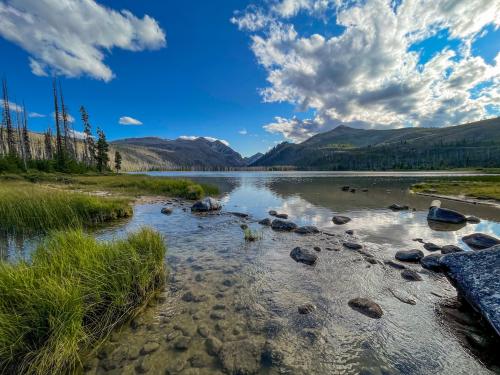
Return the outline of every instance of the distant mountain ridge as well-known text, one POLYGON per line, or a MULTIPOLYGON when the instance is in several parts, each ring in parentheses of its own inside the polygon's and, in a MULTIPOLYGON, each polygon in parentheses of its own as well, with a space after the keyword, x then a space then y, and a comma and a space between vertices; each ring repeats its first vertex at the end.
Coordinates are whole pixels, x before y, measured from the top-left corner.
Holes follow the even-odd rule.
POLYGON ((440 128, 407 128, 383 130, 366 130, 340 126, 330 131, 318 134, 299 144, 281 143, 256 161, 251 166, 260 167, 291 166, 301 169, 340 170, 426 169, 472 167, 500 167, 500 117, 462 125, 440 128))

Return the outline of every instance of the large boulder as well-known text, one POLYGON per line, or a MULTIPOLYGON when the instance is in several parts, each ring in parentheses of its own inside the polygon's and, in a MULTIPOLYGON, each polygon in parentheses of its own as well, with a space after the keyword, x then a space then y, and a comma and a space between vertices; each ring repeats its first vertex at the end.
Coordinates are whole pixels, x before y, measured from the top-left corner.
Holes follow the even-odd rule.
POLYGON ((424 256, 423 252, 421 250, 415 249, 411 249, 413 250, 403 250, 396 252, 395 257, 396 259, 400 261, 411 262, 419 262, 424 256))
POLYGON ((337 216, 333 216, 332 221, 337 225, 342 225, 347 223, 351 221, 351 218, 350 218, 346 216, 336 215, 337 216))
POLYGON ((318 258, 316 254, 306 249, 300 248, 301 247, 297 247, 292 250, 290 254, 291 258, 295 260, 297 262, 303 263, 309 265, 313 265, 316 263, 317 259, 318 258))
POLYGON ((441 202, 437 200, 431 203, 431 207, 429 209, 427 219, 432 221, 436 221, 455 224, 458 224, 466 222, 466 217, 462 214, 458 212, 448 209, 440 207, 441 202))
POLYGON ((492 236, 486 234, 480 233, 475 233, 470 235, 462 237, 462 240, 470 247, 475 250, 487 249, 496 245, 500 244, 500 240, 492 236))
POLYGON ((204 199, 199 201, 198 201, 192 205, 191 210, 193 212, 207 212, 220 210, 222 207, 220 203, 216 200, 214 198, 208 197, 204 199))
POLYGON ((347 304, 353 309, 371 318, 377 319, 382 318, 383 312, 380 306, 377 303, 367 298, 356 297, 358 298, 351 299, 347 304))
POLYGON ((295 223, 281 220, 280 219, 276 219, 272 221, 271 226, 272 229, 278 231, 293 231, 297 229, 297 225, 295 223))
POLYGON ((483 315, 500 337, 500 244, 486 250, 476 251, 469 251, 449 254, 442 257, 440 262, 445 270, 447 276, 457 289, 459 295, 465 299, 474 309, 483 315))

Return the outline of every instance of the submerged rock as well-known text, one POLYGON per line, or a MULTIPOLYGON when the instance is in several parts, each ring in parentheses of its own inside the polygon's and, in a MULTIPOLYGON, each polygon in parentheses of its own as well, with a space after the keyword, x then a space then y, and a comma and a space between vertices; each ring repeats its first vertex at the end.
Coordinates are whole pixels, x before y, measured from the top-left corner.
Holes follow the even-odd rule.
POLYGON ((435 251, 441 250, 441 247, 433 243, 429 242, 427 243, 425 243, 424 246, 425 249, 432 252, 435 251))
POLYGON ((462 237, 463 242, 473 249, 476 250, 486 249, 494 246, 500 244, 500 240, 492 236, 481 233, 475 233, 470 235, 462 237))
POLYGON ((291 258, 295 260, 297 262, 303 263, 308 265, 312 265, 316 263, 318 256, 306 249, 303 249, 299 247, 297 247, 292 250, 290 254, 291 258))
POLYGON ((250 215, 246 213, 236 212, 230 212, 230 214, 231 214, 238 217, 243 218, 248 218, 249 216, 250 215))
POLYGON ((367 298, 363 298, 360 297, 349 300, 348 304, 351 308, 367 316, 372 318, 377 319, 381 318, 383 314, 381 307, 377 303, 367 298))
POLYGON ((405 265, 395 262, 391 260, 387 260, 383 263, 393 268, 398 269, 406 269, 407 267, 405 265))
POLYGON ((261 365, 261 359, 262 351, 261 347, 251 340, 243 340, 241 341, 224 343, 219 353, 219 359, 225 372, 232 375, 248 375, 258 373, 261 365))
POLYGON ((398 260, 408 262, 418 262, 424 257, 424 253, 420 250, 416 249, 411 249, 413 250, 405 250, 397 251, 394 257, 398 260))
POLYGON ((337 225, 342 225, 347 223, 351 221, 351 218, 350 218, 346 216, 336 215, 337 216, 333 216, 332 221, 337 225))
POLYGON ((343 245, 345 247, 352 250, 358 250, 362 249, 363 246, 359 244, 351 242, 344 242, 343 245))
POLYGON ((431 203, 428 214, 427 219, 429 220, 457 224, 463 223, 466 221, 466 217, 462 214, 458 212, 448 209, 442 208, 440 207, 441 203, 439 200, 436 200, 431 203))
POLYGON ((161 213, 167 215, 168 215, 172 214, 173 210, 172 208, 168 207, 164 207, 161 209, 161 213))
POLYGON ((308 303, 306 304, 305 304, 298 306, 298 312, 301 314, 309 314, 315 311, 316 310, 316 306, 312 304, 308 303))
POLYGON ((317 227, 313 226, 303 226, 296 229, 295 232, 299 234, 315 234, 319 233, 319 231, 317 227))
POLYGON ((446 254, 460 252, 464 251, 463 249, 455 245, 446 245, 441 248, 441 254, 445 255, 446 254))
POLYGON ((498 335, 500 335, 500 245, 485 250, 470 252, 464 252, 449 254, 442 257, 441 262, 446 272, 447 276, 456 288, 459 295, 463 298, 488 321, 498 335))
POLYGON ((259 221, 258 223, 265 226, 271 226, 271 219, 267 218, 264 219, 259 221))
POLYGON ((388 207, 388 208, 394 211, 398 211, 409 210, 409 206, 405 205, 393 204, 388 207))
POLYGON ((440 272, 442 269, 442 265, 440 264, 440 260, 443 255, 439 254, 433 254, 426 256, 421 259, 420 262, 423 268, 431 270, 436 272, 440 272))
POLYGON ((272 221, 271 226, 273 230, 280 231, 293 231, 297 229, 297 225, 295 223, 291 222, 284 221, 279 219, 276 219, 272 221))
POLYGON ((288 219, 288 214, 282 213, 276 213, 278 214, 274 215, 276 217, 282 219, 288 219))
POLYGON ((465 218, 468 223, 476 224, 481 222, 481 220, 477 217, 473 216, 469 216, 465 218))
POLYGON ((405 279, 409 281, 421 281, 422 279, 422 277, 416 272, 412 270, 408 269, 405 269, 401 271, 401 276, 405 279))
POLYGON ((221 209, 222 207, 220 203, 218 201, 213 198, 209 197, 205 198, 205 199, 198 201, 192 205, 191 210, 193 212, 203 212, 216 211, 221 209))

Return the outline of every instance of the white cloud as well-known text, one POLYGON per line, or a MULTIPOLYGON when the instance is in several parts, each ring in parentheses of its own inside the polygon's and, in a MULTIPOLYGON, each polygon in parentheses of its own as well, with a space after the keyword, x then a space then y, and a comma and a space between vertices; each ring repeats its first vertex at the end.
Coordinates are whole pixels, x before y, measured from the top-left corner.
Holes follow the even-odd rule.
POLYGON ((0 2, 0 36, 18 45, 30 54, 29 61, 33 75, 45 76, 50 73, 72 77, 86 75, 105 81, 111 80, 114 76, 111 68, 104 63, 105 53, 115 48, 119 48, 131 51, 139 51, 147 49, 157 49, 165 46, 165 35, 156 20, 147 15, 142 18, 137 17, 127 10, 116 11, 101 5, 93 0, 7 0, 0 2))
MULTIPOLYGON (((71 123, 75 122, 75 118, 69 113, 66 113, 66 118, 69 123, 71 123)), ((62 114, 63 113, 59 112, 59 118, 61 122, 63 119, 62 114)), ((55 116, 55 112, 52 112, 51 115, 52 118, 56 117, 55 116)))
POLYGON ((242 135, 247 135, 248 133, 248 131, 246 129, 242 129, 237 132, 242 135))
POLYGON ((31 118, 42 118, 46 117, 46 115, 35 112, 32 112, 27 115, 31 118))
POLYGON ((184 135, 177 138, 185 140, 190 140, 192 141, 201 138, 203 138, 211 142, 219 141, 220 142, 225 145, 229 147, 230 146, 229 142, 225 140, 212 137, 208 136, 202 136, 204 137, 196 136, 188 136, 184 135))
MULTIPOLYGON (((363 127, 389 128, 407 126, 446 126, 488 117, 487 104, 500 108, 497 97, 500 87, 500 52, 492 64, 471 52, 471 43, 483 34, 486 26, 500 27, 500 2, 487 0, 466 1, 446 0, 403 0, 397 7, 389 0, 344 1, 296 0, 280 0, 272 3, 268 9, 250 7, 233 21, 242 29, 251 31, 252 49, 258 61, 267 71, 268 86, 261 91, 264 101, 294 103, 299 111, 313 111, 314 117, 307 119, 277 117, 274 122, 264 126, 267 131, 282 134, 292 141, 301 141, 319 132, 329 130, 341 124, 363 127), (331 37, 319 34, 306 35, 301 33, 293 18, 299 12, 327 17, 341 28, 341 34, 331 37), (444 48, 422 63, 420 53, 410 48, 417 43, 445 31, 461 45, 455 50, 444 48), (249 20, 267 17, 268 21, 262 25, 251 25, 249 20), (258 12, 259 17, 251 17, 248 12, 258 12), (237 19, 247 22, 243 28, 237 19), (471 95, 473 89, 478 91, 471 95)), ((498 54, 500 46, 492 46, 498 54)))
POLYGON ((127 116, 121 116, 119 120, 119 124, 124 125, 142 125, 144 124, 140 121, 134 118, 127 116))

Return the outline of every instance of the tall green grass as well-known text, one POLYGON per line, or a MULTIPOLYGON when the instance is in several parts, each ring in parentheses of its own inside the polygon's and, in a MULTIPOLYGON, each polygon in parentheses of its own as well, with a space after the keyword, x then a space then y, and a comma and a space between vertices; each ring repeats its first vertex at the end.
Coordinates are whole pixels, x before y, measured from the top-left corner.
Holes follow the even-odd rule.
POLYGON ((132 209, 127 200, 123 199, 95 196, 83 193, 79 193, 24 183, 9 182, 0 184, 0 231, 5 232, 47 231, 52 229, 71 228, 94 225, 116 219, 132 216, 132 209))
POLYGON ((31 261, 14 264, 0 263, 0 373, 40 374, 73 373, 80 367, 82 353, 110 333, 113 328, 133 316, 165 280, 164 258, 166 250, 162 236, 149 229, 143 229, 124 240, 100 243, 79 231, 57 232, 48 237, 35 252, 31 261))

